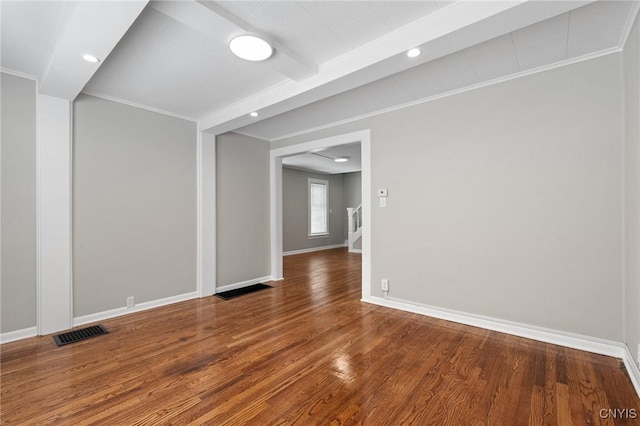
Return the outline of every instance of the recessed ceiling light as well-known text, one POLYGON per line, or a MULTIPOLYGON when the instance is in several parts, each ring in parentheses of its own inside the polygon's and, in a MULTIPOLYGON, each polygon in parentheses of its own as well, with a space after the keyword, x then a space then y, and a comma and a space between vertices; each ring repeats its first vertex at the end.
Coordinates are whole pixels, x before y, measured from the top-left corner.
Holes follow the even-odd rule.
POLYGON ((229 45, 230 50, 237 56, 248 61, 262 61, 267 59, 272 56, 273 52, 272 46, 260 37, 251 35, 244 35, 233 38, 230 42, 229 45))
POLYGON ((407 56, 411 58, 414 58, 420 55, 421 54, 421 50, 418 48, 413 48, 408 51, 407 52, 407 56))
POLYGON ((347 162, 348 160, 348 158, 344 157, 339 157, 334 159, 335 162, 347 162))
POLYGON ((101 61, 95 56, 90 54, 89 54, 85 54, 81 57, 86 61, 92 63, 97 63, 101 61))
POLYGON ((249 115, 252 117, 258 117, 259 115, 259 113, 257 112, 251 112, 249 115))

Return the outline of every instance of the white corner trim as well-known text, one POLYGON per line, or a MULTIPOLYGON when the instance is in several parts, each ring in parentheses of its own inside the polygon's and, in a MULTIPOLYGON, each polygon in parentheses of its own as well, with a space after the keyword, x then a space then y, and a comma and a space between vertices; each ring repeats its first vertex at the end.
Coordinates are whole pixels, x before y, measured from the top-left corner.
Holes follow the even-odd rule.
POLYGON ((271 275, 262 277, 248 280, 222 286, 216 288, 216 293, 232 290, 249 286, 255 284, 261 283, 267 281, 272 281, 271 275))
POLYGON ((112 318, 151 309, 184 301, 196 298, 198 297, 198 291, 187 293, 137 304, 132 308, 123 307, 97 313, 74 318, 73 321, 73 327, 112 318))
POLYGON ((441 308, 395 299, 372 296, 361 301, 373 304, 428 316, 490 330, 575 349, 625 359, 627 350, 624 343, 556 330, 482 316, 441 308))
POLYGON ((302 249, 283 252, 283 256, 286 256, 307 253, 328 250, 337 248, 341 248, 347 246, 344 244, 334 244, 336 245, 331 245, 302 249))
POLYGON ((37 326, 27 328, 4 333, 0 334, 0 344, 2 344, 24 339, 37 336, 37 326))
POLYGON ((200 129, 200 125, 196 122, 196 291, 199 297, 203 297, 203 261, 202 256, 203 232, 202 197, 203 175, 202 165, 203 157, 202 135, 200 129))
POLYGON ((640 399, 640 370, 639 366, 635 362, 629 349, 627 345, 624 345, 624 355, 622 358, 630 379, 637 393, 640 399))
POLYGON ((184 120, 193 122, 198 123, 198 120, 192 117, 186 116, 168 111, 153 107, 137 103, 123 99, 90 91, 82 91, 81 93, 91 96, 114 102, 149 111, 184 120))
MULTIPOLYGON (((35 173, 36 183, 35 194, 36 198, 35 207, 36 218, 35 229, 36 234, 35 249, 36 263, 35 261, 36 289, 36 335, 40 332, 42 321, 40 309, 41 293, 42 272, 41 263, 41 198, 41 153, 40 124, 39 119, 40 115, 39 96, 39 83, 36 79, 34 96, 35 100, 36 128, 35 166, 36 168, 35 173)), ((73 263, 73 256, 71 260, 73 263)))
POLYGON ((494 79, 478 83, 431 96, 400 104, 363 114, 314 127, 269 139, 265 139, 270 142, 274 142, 319 131, 388 113, 456 95, 494 85, 512 80, 578 63, 621 52, 623 48, 616 46, 604 50, 565 60, 561 62, 545 65, 494 79))

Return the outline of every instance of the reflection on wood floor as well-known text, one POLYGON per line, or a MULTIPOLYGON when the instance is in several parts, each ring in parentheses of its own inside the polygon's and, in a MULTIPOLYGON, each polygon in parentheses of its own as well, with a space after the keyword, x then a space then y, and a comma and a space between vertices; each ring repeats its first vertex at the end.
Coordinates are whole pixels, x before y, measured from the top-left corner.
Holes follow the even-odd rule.
POLYGON ((130 425, 182 424, 233 425, 300 424, 304 425, 357 424, 380 425, 417 425, 638 424, 638 419, 601 418, 601 409, 626 409, 640 411, 640 403, 619 360, 360 302, 360 256, 338 249, 285 257, 285 280, 271 283, 274 288, 226 301, 212 296, 103 321, 111 334, 57 348, 50 335, 2 345, 1 362, 1 424, 130 425))

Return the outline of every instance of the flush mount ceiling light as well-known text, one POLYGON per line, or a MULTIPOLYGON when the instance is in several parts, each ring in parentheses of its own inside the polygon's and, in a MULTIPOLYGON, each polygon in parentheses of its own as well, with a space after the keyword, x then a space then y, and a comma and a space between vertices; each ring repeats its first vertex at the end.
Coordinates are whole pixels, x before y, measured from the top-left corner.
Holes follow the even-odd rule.
POLYGON ((348 162, 349 159, 346 157, 339 157, 334 159, 335 162, 348 162))
POLYGON ((257 36, 251 35, 243 35, 234 38, 230 41, 229 46, 230 50, 237 56, 248 61, 262 61, 271 57, 273 53, 273 47, 263 39, 257 36))
POLYGON ((411 58, 414 58, 420 55, 421 54, 421 50, 418 48, 413 48, 408 51, 407 52, 407 56, 411 58))
POLYGON ((257 112, 252 112, 249 114, 251 117, 255 117, 254 118, 259 116, 259 113, 257 112))
POLYGON ((92 63, 96 63, 100 62, 99 58, 96 57, 96 56, 89 54, 85 54, 81 57, 86 61, 92 63))

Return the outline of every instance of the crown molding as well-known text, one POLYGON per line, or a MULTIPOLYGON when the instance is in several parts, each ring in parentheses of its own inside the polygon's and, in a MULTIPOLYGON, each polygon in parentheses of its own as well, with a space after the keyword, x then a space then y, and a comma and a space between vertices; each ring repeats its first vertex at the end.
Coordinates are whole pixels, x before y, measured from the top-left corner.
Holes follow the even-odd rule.
POLYGON ((602 57, 605 56, 622 52, 622 48, 618 46, 611 48, 555 63, 534 68, 506 76, 483 82, 420 99, 397 105, 360 115, 300 131, 280 136, 271 139, 261 138, 270 142, 275 142, 290 138, 307 134, 326 129, 391 112, 452 96, 505 82, 547 71, 602 57))
POLYGON ((180 119, 197 123, 199 121, 192 117, 187 116, 156 108, 115 97, 94 92, 90 91, 83 91, 80 93, 87 95, 110 101, 119 103, 133 107, 169 116, 180 119))
POLYGON ((3 73, 10 75, 27 79, 32 80, 38 82, 39 80, 37 77, 26 73, 24 73, 6 68, 2 67, 0 67, 0 72, 3 73))

